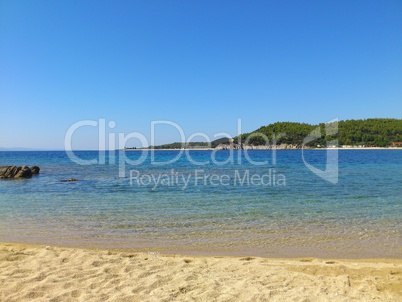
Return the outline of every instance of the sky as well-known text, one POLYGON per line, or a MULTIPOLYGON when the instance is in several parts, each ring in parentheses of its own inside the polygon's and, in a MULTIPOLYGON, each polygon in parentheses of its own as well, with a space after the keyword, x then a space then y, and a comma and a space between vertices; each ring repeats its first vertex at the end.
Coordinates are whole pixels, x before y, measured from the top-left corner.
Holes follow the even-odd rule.
POLYGON ((213 140, 216 133, 227 133, 232 136, 257 129, 261 126, 280 121, 303 122, 317 124, 337 118, 341 120, 377 117, 402 118, 402 2, 397 0, 372 1, 368 0, 300 1, 296 0, 258 1, 133 1, 35 1, 1 0, 0 6, 0 148, 64 149, 67 142, 74 149, 97 149, 103 145, 121 147, 138 147, 151 142, 152 130, 155 145, 183 140, 204 141, 197 133, 203 133, 213 140))

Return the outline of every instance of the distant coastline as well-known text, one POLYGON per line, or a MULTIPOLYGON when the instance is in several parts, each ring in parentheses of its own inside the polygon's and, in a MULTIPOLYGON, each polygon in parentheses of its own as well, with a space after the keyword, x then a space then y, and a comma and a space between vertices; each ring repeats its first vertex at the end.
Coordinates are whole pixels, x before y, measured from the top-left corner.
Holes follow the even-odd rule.
MULTIPOLYGON (((225 150, 241 150, 302 149, 331 149, 354 150, 393 149, 402 148, 402 119, 378 118, 370 118, 372 119, 356 120, 332 121, 328 123, 323 123, 315 125, 305 123, 291 122, 278 122, 261 127, 249 133, 243 133, 233 137, 224 137, 208 142, 175 142, 167 144, 157 145, 152 145, 146 148, 140 148, 140 150, 225 150)), ((127 147, 123 150, 133 150, 127 147)))
MULTIPOLYGON (((402 147, 331 147, 313 148, 309 147, 305 148, 284 148, 278 147, 276 148, 250 148, 242 149, 247 151, 254 150, 264 151, 277 150, 333 150, 402 150, 402 147)), ((125 148, 118 151, 182 151, 180 150, 187 151, 215 151, 236 150, 240 149, 228 149, 206 148, 162 148, 158 149, 150 148, 125 148)))

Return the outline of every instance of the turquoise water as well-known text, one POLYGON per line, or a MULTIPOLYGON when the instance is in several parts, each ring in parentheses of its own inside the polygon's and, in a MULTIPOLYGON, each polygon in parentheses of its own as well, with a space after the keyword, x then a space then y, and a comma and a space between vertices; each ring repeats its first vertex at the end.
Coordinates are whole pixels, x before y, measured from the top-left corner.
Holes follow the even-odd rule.
MULTIPOLYGON (((295 257, 308 256, 345 258, 402 257, 402 150, 339 150, 338 183, 330 183, 310 171, 303 162, 301 150, 277 150, 276 155, 267 150, 262 151, 252 150, 247 153, 236 151, 190 151, 191 160, 185 153, 175 162, 166 165, 154 164, 149 153, 141 165, 131 165, 126 162, 140 159, 141 152, 129 151, 120 155, 107 153, 99 157, 98 151, 82 151, 74 153, 83 160, 97 159, 101 163, 90 165, 80 165, 70 160, 65 152, 0 152, 0 165, 37 165, 41 167, 41 174, 26 180, 0 180, 0 241, 60 245, 82 247, 129 248, 178 253, 212 255, 251 255, 269 257, 295 257), (211 162, 211 156, 221 163, 230 159, 232 153, 234 161, 218 165, 211 162), (268 161, 262 165, 254 165, 248 161, 246 155, 254 161, 268 161), (125 177, 118 177, 123 170, 119 162, 125 162, 125 177), (78 182, 59 182, 75 177, 78 182), (210 163, 197 166, 192 161, 210 163)), ((308 150, 303 152, 306 160, 317 168, 325 169, 326 150, 308 150)), ((180 151, 155 151, 154 160, 160 163, 176 158, 180 151)))

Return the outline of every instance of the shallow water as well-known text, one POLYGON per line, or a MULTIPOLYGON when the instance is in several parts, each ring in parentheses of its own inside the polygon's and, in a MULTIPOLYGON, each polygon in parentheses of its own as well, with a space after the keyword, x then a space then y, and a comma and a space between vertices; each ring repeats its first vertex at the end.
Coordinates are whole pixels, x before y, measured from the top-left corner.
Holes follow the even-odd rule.
MULTIPOLYGON (((62 245, 82 247, 135 248, 192 254, 252 255, 270 257, 293 257, 308 256, 345 258, 402 257, 402 150, 338 150, 338 181, 334 184, 319 177, 305 166, 300 150, 261 151, 253 150, 247 153, 236 151, 190 151, 188 156, 184 153, 173 163, 165 165, 153 163, 150 152, 140 166, 127 163, 140 158, 142 152, 134 151, 100 154, 93 151, 78 151, 75 155, 84 160, 96 159, 101 163, 90 165, 80 165, 71 161, 64 151, 40 152, 0 152, 0 165, 37 165, 41 167, 41 174, 26 180, 0 180, 0 241, 62 245), (254 161, 267 163, 260 165, 251 164, 247 157, 254 161), (78 182, 59 182, 75 177, 78 182), (221 163, 232 158, 233 162, 214 164, 213 159, 221 163), (210 163, 195 165, 193 161, 210 163), (118 176, 124 171, 125 177, 118 176)), ((304 154, 306 162, 324 171, 327 152, 323 150, 306 150, 304 154)), ((178 156, 179 151, 155 151, 154 161, 165 162, 178 156)))

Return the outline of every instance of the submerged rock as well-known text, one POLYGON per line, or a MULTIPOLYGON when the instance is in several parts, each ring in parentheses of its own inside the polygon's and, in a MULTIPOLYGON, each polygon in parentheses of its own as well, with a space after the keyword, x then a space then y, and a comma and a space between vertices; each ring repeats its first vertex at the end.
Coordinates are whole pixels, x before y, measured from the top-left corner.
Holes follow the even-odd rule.
POLYGON ((71 182, 80 181, 78 179, 74 178, 69 178, 71 179, 64 180, 60 180, 60 182, 71 182))
POLYGON ((31 178, 33 174, 39 174, 40 168, 36 166, 34 166, 31 168, 27 166, 1 166, 0 169, 0 178, 31 178))

